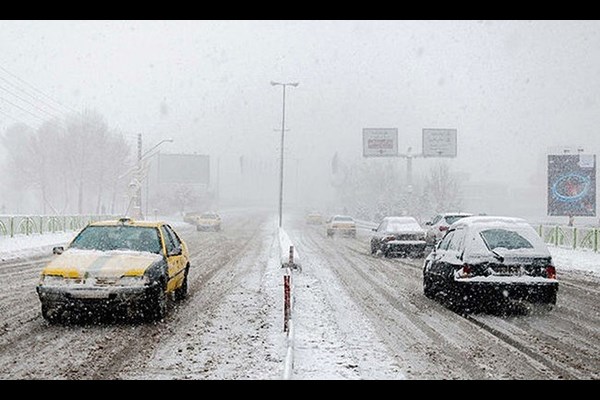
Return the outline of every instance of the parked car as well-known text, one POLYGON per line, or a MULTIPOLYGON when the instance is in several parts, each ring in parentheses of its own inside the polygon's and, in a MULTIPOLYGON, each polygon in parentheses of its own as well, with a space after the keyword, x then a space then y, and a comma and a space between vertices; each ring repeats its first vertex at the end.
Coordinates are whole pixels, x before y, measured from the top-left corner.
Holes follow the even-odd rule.
POLYGON ((446 213, 441 213, 436 215, 432 220, 425 223, 425 226, 427 226, 427 233, 426 240, 428 246, 432 246, 443 238, 449 228, 451 224, 461 219, 470 216, 474 215, 470 213, 452 212, 448 212, 446 213))
POLYGON ((323 223, 323 217, 321 213, 314 211, 309 213, 306 216, 306 223, 308 224, 315 225, 319 225, 323 223))
POLYGON ((426 232, 413 217, 398 217, 392 216, 384 218, 377 228, 371 229, 375 232, 370 240, 371 254, 376 254, 381 253, 386 257, 390 257, 396 255, 423 257, 425 256, 426 241, 425 242, 426 232))
POLYGON ((215 212, 204 212, 195 218, 196 227, 197 231, 207 231, 205 230, 220 231, 221 229, 221 218, 219 214, 215 212))
POLYGON ((464 217, 453 224, 447 233, 425 260, 423 270, 423 292, 428 297, 433 298, 441 294, 448 299, 451 305, 459 310, 470 311, 493 309, 504 304, 509 300, 521 300, 544 304, 551 308, 556 302, 558 287, 556 272, 549 250, 532 226, 521 218, 482 216, 464 217))
POLYGON ((80 231, 67 248, 55 247, 52 252, 58 255, 43 268, 36 290, 39 296, 43 318, 51 322, 58 321, 66 310, 88 314, 100 308, 123 308, 132 316, 139 315, 152 319, 161 319, 166 315, 168 298, 172 293, 176 300, 182 300, 187 294, 187 283, 190 266, 188 249, 185 243, 167 223, 137 221, 127 218, 117 220, 92 223, 80 231))
POLYGON ((327 236, 332 237, 335 235, 340 235, 347 236, 356 237, 356 225, 355 221, 351 216, 343 215, 333 215, 327 222, 327 236))

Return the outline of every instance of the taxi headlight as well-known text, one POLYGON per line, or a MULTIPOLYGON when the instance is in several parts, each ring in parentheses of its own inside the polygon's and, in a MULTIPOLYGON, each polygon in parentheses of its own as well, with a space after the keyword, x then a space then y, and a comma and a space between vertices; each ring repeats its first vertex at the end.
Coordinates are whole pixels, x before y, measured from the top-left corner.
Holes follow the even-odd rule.
POLYGON ((117 282, 118 285, 123 286, 143 286, 149 283, 149 280, 147 276, 143 275, 144 276, 122 276, 117 282))

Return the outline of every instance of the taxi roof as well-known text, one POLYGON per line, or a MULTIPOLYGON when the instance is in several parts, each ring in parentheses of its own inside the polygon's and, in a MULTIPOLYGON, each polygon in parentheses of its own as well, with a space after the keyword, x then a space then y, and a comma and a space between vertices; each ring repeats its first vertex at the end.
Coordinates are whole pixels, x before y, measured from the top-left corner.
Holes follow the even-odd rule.
POLYGON ((121 225, 143 227, 153 227, 158 228, 165 223, 162 221, 140 221, 129 218, 124 217, 119 219, 113 220, 108 220, 93 222, 88 225, 93 226, 116 226, 121 225))

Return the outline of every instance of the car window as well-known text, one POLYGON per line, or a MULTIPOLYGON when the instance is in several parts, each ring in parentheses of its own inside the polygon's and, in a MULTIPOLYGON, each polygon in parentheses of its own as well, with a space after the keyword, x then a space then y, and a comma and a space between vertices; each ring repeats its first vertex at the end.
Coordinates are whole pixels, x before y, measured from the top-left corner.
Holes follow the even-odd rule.
POLYGON ((377 229, 378 232, 383 232, 387 230, 387 225, 388 225, 387 221, 383 221, 379 226, 377 229))
POLYGON ((165 225, 166 230, 168 231, 171 236, 171 238, 175 247, 179 247, 181 246, 181 242, 178 236, 170 226, 171 225, 165 225))
POLYGON ((75 238, 71 244, 70 248, 98 250, 101 251, 124 250, 141 251, 155 253, 160 253, 161 248, 157 230, 152 227, 126 226, 117 225, 115 226, 88 226, 75 238))
POLYGON ((442 217, 441 215, 438 215, 434 217, 431 222, 432 225, 436 224, 442 217))
POLYGON ((420 226, 416 220, 410 220, 390 220, 387 227, 387 231, 392 232, 399 232, 408 231, 421 230, 420 226))
POLYGON ((446 216, 445 219, 446 223, 447 223, 450 225, 459 220, 466 217, 467 216, 463 216, 460 215, 456 216, 446 216))
POLYGON ((465 232, 464 229, 457 229, 452 232, 454 234, 453 235, 450 242, 448 246, 448 250, 453 250, 458 251, 462 249, 465 236, 465 232))
POLYGON ((163 235, 163 237, 165 241, 165 245, 167 254, 170 254, 173 250, 175 248, 175 244, 171 235, 163 224, 160 228, 163 235))
POLYGON ((532 248, 534 247, 528 240, 515 231, 504 229, 490 229, 479 232, 489 250, 493 250, 497 248, 505 248, 511 250, 515 249, 532 248))
POLYGON ((455 231, 449 231, 444 237, 440 243, 439 248, 441 250, 447 250, 450 242, 452 240, 455 231))

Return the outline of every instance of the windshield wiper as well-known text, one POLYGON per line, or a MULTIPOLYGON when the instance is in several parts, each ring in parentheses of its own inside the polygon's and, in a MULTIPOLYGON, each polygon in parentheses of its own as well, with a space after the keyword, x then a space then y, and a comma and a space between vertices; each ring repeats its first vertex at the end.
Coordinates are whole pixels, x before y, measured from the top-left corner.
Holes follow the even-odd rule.
POLYGON ((491 251, 495 258, 499 260, 502 263, 504 261, 504 257, 494 250, 491 250, 491 251))

